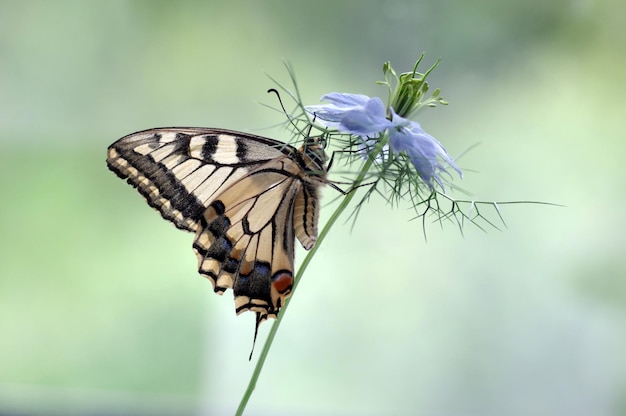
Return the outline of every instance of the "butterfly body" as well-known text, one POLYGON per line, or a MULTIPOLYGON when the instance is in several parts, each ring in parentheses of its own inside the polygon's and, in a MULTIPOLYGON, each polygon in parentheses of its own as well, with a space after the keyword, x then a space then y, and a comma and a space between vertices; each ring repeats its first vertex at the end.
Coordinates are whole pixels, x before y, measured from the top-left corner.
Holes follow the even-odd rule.
POLYGON ((251 309, 257 316, 257 326, 267 318, 275 318, 292 289, 294 276, 294 245, 296 237, 305 249, 310 249, 316 242, 319 207, 319 188, 326 183, 326 154, 316 139, 306 139, 300 150, 272 139, 223 129, 199 128, 157 128, 134 133, 118 140, 108 148, 107 166, 115 173, 137 189, 162 216, 179 228, 195 233, 193 248, 197 256, 199 273, 211 280, 215 293, 222 294, 229 288, 233 289, 237 314, 251 309))

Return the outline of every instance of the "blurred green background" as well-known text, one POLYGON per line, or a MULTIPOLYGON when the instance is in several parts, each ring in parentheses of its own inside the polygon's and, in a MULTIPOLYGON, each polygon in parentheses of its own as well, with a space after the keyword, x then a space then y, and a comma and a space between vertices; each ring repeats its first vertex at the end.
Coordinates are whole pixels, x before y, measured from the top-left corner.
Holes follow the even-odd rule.
MULTIPOLYGON (((266 73, 288 85, 283 58, 294 65, 305 103, 314 104, 328 91, 355 92, 386 97, 384 88, 376 86, 384 60, 391 60, 397 70, 409 70, 423 50, 426 64, 443 59, 430 84, 441 89, 450 106, 423 112, 418 121, 455 156, 480 143, 458 161, 466 174, 461 186, 483 200, 539 200, 565 204, 566 208, 525 205, 503 207, 508 230, 485 233, 468 226, 463 238, 453 226, 429 225, 427 244, 407 205, 392 210, 375 200, 364 210, 352 233, 348 224, 337 225, 308 269, 280 330, 246 414, 255 415, 626 415, 626 189, 625 158, 626 7, 621 0, 359 1, 24 1, 0 1, 0 414, 40 415, 232 415, 255 365, 247 360, 253 333, 253 314, 234 317, 232 295, 214 296, 209 282, 197 275, 191 236, 175 229, 147 206, 140 196, 105 168, 106 146, 130 132, 157 126, 210 126, 241 130, 287 140, 289 134, 273 126, 284 118, 259 103, 277 104, 265 91, 273 85, 266 73)), ((255 360, 270 326, 262 325, 255 360)), ((324 201, 331 202, 337 194, 327 188, 324 201)), ((325 206, 322 224, 334 208, 325 206)))

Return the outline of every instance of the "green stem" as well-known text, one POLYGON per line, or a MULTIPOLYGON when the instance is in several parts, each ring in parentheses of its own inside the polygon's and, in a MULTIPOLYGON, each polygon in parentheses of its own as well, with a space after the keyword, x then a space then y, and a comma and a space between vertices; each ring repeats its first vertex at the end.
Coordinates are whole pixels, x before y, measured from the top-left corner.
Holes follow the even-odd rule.
MULTIPOLYGON (((303 261, 295 277, 291 296, 286 302, 276 320, 271 328, 256 365, 246 390, 236 411, 236 416, 241 416, 255 387, 263 366, 283 317, 298 284, 305 270, 333 225, 342 213, 347 207, 355 194, 354 189, 362 183, 374 160, 374 157, 370 156, 363 166, 354 182, 353 187, 330 217, 323 229, 319 235, 315 245, 309 252, 303 261)), ((386 140, 380 140, 372 155, 378 155, 383 147, 386 140)))

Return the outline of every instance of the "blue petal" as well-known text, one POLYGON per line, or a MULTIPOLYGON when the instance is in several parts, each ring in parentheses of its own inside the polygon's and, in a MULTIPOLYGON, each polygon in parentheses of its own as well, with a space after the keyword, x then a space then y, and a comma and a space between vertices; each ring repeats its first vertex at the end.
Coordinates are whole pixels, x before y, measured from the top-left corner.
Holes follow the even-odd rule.
POLYGON ((377 136, 385 130, 394 126, 392 122, 386 118, 384 105, 380 99, 376 97, 369 100, 364 107, 346 112, 338 127, 339 130, 348 133, 363 137, 368 137, 377 136))
POLYGON ((439 156, 450 166, 462 176, 462 172, 456 165, 443 146, 433 137, 425 132, 418 123, 406 120, 398 116, 394 112, 394 121, 398 127, 390 130, 390 141, 392 149, 396 152, 406 151, 406 152, 421 178, 432 190, 434 181, 445 190, 439 174, 441 172, 447 172, 444 166, 439 162, 439 156))
POLYGON ((322 123, 332 127, 337 127, 337 123, 339 123, 347 111, 364 108, 370 99, 368 96, 360 94, 354 94, 338 93, 334 92, 325 95, 321 97, 321 101, 329 101, 329 104, 306 106, 305 109, 308 113, 315 115, 317 119, 327 123, 322 123))
POLYGON ((345 110, 329 105, 313 105, 311 106, 306 106, 305 109, 308 113, 314 115, 316 119, 320 121, 327 126, 336 128, 338 124, 344 116, 345 110))
POLYGON ((382 132, 394 125, 386 117, 386 110, 382 100, 376 97, 371 98, 365 95, 359 94, 330 93, 322 97, 322 100, 329 101, 329 104, 318 105, 305 107, 306 111, 315 115, 318 120, 326 126, 335 128, 342 132, 352 134, 363 137, 377 136, 382 132))
POLYGON ((334 92, 325 95, 321 97, 320 101, 328 101, 336 106, 348 109, 358 106, 364 106, 371 99, 366 95, 360 94, 340 93, 334 92))
POLYGON ((375 118, 383 119, 387 120, 386 115, 386 109, 381 99, 377 97, 372 97, 374 98, 369 99, 364 106, 364 111, 372 117, 375 118))

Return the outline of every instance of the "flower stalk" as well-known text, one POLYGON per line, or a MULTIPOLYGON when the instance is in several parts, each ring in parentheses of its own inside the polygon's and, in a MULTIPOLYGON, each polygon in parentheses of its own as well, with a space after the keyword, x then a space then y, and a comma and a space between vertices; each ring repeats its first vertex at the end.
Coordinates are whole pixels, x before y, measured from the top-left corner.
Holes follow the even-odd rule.
POLYGON ((302 132, 315 128, 322 132, 328 142, 338 150, 334 154, 348 166, 361 163, 357 171, 342 172, 349 176, 351 188, 345 195, 321 231, 315 244, 304 259, 295 276, 291 296, 285 303, 271 329, 260 354, 251 378, 235 415, 242 415, 254 389, 278 330, 297 287, 305 271, 333 226, 351 203, 356 195, 355 188, 365 189, 351 216, 354 222, 363 205, 374 195, 381 195, 393 206, 401 200, 408 200, 425 229, 427 216, 434 216, 435 221, 442 224, 449 221, 458 226, 461 233, 468 222, 484 231, 487 226, 498 229, 497 225, 488 219, 479 207, 486 206, 494 210, 502 224, 506 226, 500 212, 499 205, 519 203, 548 204, 540 202, 527 201, 497 202, 454 199, 446 193, 445 185, 451 185, 450 169, 462 177, 462 171, 440 142, 424 130, 419 123, 410 119, 423 108, 447 104, 437 87, 428 97, 429 88, 427 78, 438 65, 438 60, 423 74, 417 70, 423 58, 423 53, 416 62, 412 72, 396 74, 388 61, 383 66, 384 81, 376 82, 388 88, 388 101, 386 105, 380 98, 357 94, 332 92, 321 97, 324 104, 306 106, 302 103, 292 68, 288 67, 295 91, 290 91, 277 83, 296 103, 295 117, 290 117, 289 123, 301 137, 302 132), (298 124, 305 124, 305 129, 299 129, 298 124))
MULTIPOLYGON (((280 313, 271 328, 260 354, 254 370, 243 397, 236 411, 236 416, 242 415, 248 401, 251 396, 270 350, 280 325, 288 307, 294 295, 299 282, 306 269, 324 240, 337 220, 349 205, 352 199, 355 195, 355 192, 348 192, 331 216, 320 233, 315 245, 307 254, 299 268, 294 280, 291 295, 287 300, 282 308, 280 313)), ((373 162, 371 159, 365 162, 354 181, 353 186, 357 187, 362 184, 373 162)))

